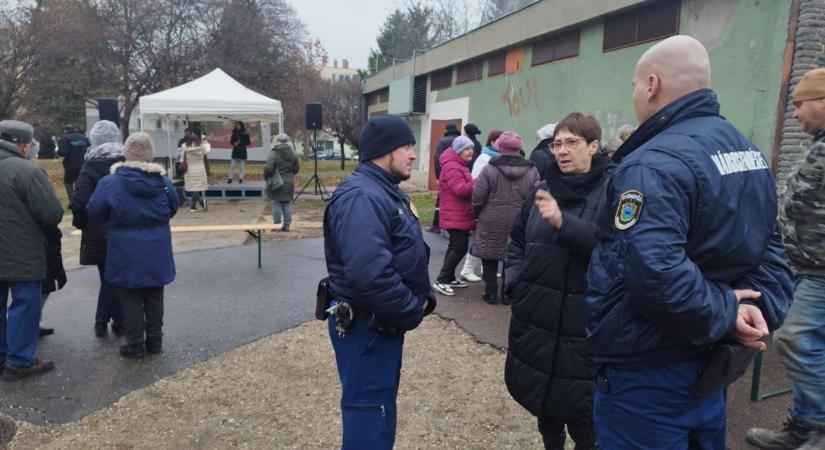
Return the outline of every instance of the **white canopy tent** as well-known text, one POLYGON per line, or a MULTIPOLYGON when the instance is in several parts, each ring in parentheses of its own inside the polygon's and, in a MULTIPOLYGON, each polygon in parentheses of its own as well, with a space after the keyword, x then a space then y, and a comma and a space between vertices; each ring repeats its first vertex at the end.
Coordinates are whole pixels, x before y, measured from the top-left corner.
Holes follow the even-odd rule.
MULTIPOLYGON (((200 121, 222 121, 229 120, 278 122, 279 131, 283 130, 283 110, 280 101, 260 94, 249 89, 231 77, 219 68, 201 77, 178 86, 153 94, 139 97, 140 127, 142 132, 146 117, 166 118, 166 133, 169 138, 171 120, 200 121)), ((171 161, 172 148, 169 152, 171 161)))

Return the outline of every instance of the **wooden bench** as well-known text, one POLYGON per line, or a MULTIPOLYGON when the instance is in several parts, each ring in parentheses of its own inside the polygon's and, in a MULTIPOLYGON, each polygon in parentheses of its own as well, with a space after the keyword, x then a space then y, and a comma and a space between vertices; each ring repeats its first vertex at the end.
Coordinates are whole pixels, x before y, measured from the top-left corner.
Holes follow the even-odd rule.
MULTIPOLYGON (((265 231, 271 231, 280 230, 282 226, 280 224, 262 223, 257 224, 235 225, 209 225, 187 226, 171 226, 171 233, 198 232, 213 232, 236 231, 240 231, 248 233, 257 243, 257 254, 258 268, 262 268, 262 233, 265 231)), ((76 230, 69 234, 74 235, 81 235, 81 230, 76 230)))

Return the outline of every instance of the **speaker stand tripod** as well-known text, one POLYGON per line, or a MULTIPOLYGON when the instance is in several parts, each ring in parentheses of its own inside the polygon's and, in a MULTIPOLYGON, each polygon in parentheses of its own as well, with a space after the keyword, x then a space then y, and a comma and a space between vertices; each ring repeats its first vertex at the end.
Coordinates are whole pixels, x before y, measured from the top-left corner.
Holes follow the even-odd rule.
POLYGON ((317 135, 317 129, 313 129, 313 148, 314 170, 313 174, 307 181, 300 191, 297 194, 293 200, 293 203, 303 194, 311 183, 314 183, 314 195, 320 195, 322 200, 327 201, 331 198, 331 196, 324 186, 318 174, 317 135))

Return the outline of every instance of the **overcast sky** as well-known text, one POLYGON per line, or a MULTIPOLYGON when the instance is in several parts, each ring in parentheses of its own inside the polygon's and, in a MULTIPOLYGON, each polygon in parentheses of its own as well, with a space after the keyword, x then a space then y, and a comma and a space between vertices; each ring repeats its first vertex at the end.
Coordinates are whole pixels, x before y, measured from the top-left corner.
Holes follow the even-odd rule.
POLYGON ((369 49, 377 46, 375 39, 381 25, 396 3, 392 0, 292 0, 292 4, 305 24, 311 36, 320 40, 330 59, 330 65, 333 59, 349 59, 350 67, 366 69, 369 49))

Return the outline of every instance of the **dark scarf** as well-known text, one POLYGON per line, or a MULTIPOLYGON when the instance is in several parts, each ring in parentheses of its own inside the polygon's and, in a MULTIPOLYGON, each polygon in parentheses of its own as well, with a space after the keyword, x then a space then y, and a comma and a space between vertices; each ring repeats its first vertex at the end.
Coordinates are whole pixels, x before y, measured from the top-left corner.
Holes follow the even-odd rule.
POLYGON ((550 168, 550 173, 547 178, 547 183, 551 193, 558 201, 577 201, 584 200, 591 191, 598 187, 607 173, 613 166, 610 159, 604 154, 598 153, 593 156, 590 171, 582 174, 563 174, 555 162, 550 168))

